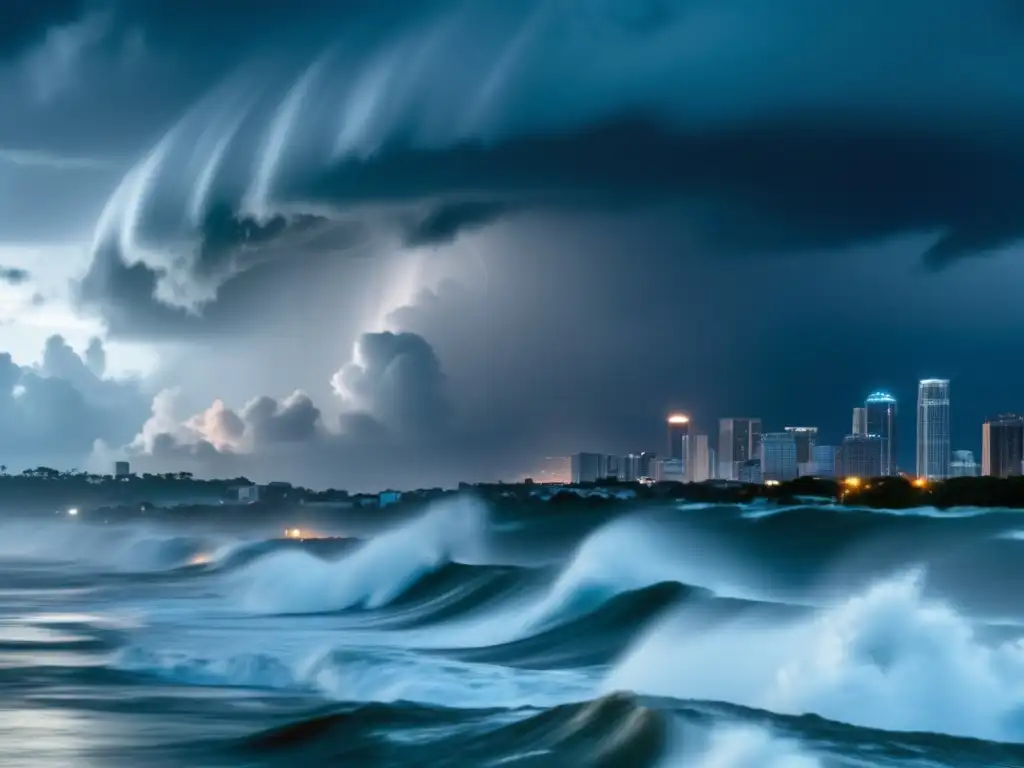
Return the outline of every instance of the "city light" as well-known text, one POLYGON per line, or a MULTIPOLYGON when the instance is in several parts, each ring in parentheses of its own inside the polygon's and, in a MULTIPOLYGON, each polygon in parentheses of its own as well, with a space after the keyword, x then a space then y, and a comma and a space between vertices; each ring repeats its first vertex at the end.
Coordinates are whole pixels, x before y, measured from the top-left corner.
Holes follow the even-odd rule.
POLYGON ((923 477, 919 477, 913 480, 913 486, 919 488, 923 488, 927 487, 928 483, 928 479, 923 477))
POLYGON ((859 477, 848 477, 843 480, 845 485, 851 488, 859 488, 862 482, 859 477))
POLYGON ((302 534, 301 530, 298 528, 291 529, 286 529, 285 532, 286 537, 290 538, 297 539, 301 538, 302 534))
POLYGON ((668 424, 686 424, 690 421, 689 417, 684 414, 673 414, 668 417, 668 424))
POLYGON ((779 480, 771 479, 764 481, 764 485, 767 486, 778 486, 781 484, 779 480))

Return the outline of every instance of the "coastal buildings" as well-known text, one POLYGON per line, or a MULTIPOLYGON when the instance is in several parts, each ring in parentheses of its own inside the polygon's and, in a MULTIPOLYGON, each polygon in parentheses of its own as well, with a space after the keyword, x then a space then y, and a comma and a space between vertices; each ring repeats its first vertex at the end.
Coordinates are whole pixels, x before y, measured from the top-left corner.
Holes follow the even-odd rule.
POLYGON ((950 468, 950 477, 977 477, 979 468, 972 451, 968 450, 957 450, 953 452, 950 468))
POLYGON ((813 450, 817 437, 818 427, 785 427, 785 431, 792 434, 796 442, 798 475, 813 475, 815 472, 813 458, 813 450))
POLYGON ((736 418, 719 419, 718 471, 717 476, 722 479, 738 480, 738 469, 740 465, 752 459, 760 458, 760 449, 762 428, 760 418, 736 418))
POLYGON ((866 426, 865 433, 871 435, 877 435, 880 439, 880 474, 886 476, 898 474, 896 432, 897 400, 887 392, 877 391, 868 396, 864 406, 866 426))
POLYGON ((867 415, 866 408, 862 407, 854 407, 853 412, 851 435, 862 435, 867 434, 867 415))
POLYGON ((128 478, 131 474, 130 465, 129 461, 116 461, 114 465, 114 477, 118 479, 128 478))
POLYGON ((1024 469, 1024 417, 1016 415, 1002 415, 984 422, 982 430, 982 466, 981 471, 983 475, 1002 478, 1021 475, 1024 469))
POLYGON ((709 446, 707 434, 694 434, 687 437, 686 443, 687 451, 684 474, 688 482, 702 482, 711 479, 709 446))
POLYGON ((859 434, 855 434, 845 437, 839 450, 839 471, 842 477, 853 477, 864 478, 877 477, 882 474, 881 468, 882 452, 881 448, 882 440, 879 435, 859 434))
POLYGON ((838 450, 837 446, 829 445, 816 445, 812 447, 813 470, 812 474, 824 478, 833 478, 840 474, 837 470, 837 462, 838 450))
POLYGON ((686 414, 674 413, 669 416, 667 420, 668 444, 667 459, 685 461, 685 443, 690 431, 690 419, 686 414))
POLYGON ((785 432, 766 433, 761 436, 761 471, 762 481, 783 481, 795 479, 798 475, 798 455, 797 442, 795 433, 784 431, 785 432))
POLYGON ((919 382, 917 408, 917 428, 916 475, 926 480, 942 480, 949 476, 951 452, 949 379, 924 379, 919 382))
POLYGON ((572 456, 570 461, 571 467, 570 473, 572 483, 576 484, 585 483, 593 483, 607 476, 607 457, 602 454, 592 453, 577 453, 572 456))

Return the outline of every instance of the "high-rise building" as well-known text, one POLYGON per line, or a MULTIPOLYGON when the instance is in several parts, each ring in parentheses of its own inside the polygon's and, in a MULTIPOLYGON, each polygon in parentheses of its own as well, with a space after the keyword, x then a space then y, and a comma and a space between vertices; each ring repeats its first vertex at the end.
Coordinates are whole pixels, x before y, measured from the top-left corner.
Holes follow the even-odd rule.
POLYGON ((575 484, 584 483, 592 483, 605 478, 607 474, 607 458, 604 454, 588 453, 579 453, 572 455, 570 460, 571 470, 571 482, 575 484))
POLYGON ((785 481, 794 479, 798 476, 797 443, 794 433, 788 432, 764 433, 761 437, 761 472, 763 481, 785 481))
POLYGON ((917 431, 916 470, 917 476, 929 480, 940 480, 948 478, 951 456, 950 413, 949 379, 926 379, 919 382, 917 410, 917 431))
POLYGON ((704 434, 688 435, 686 442, 687 446, 687 454, 685 462, 685 477, 688 482, 704 482, 710 478, 709 467, 709 455, 708 436, 704 434))
POLYGON ((878 435, 849 435, 845 437, 839 451, 838 465, 841 476, 846 477, 871 478, 881 476, 882 440, 878 435))
POLYGON ((897 459, 897 435, 896 430, 897 400, 887 392, 878 391, 871 394, 865 401, 866 425, 866 433, 879 436, 881 440, 880 448, 881 452, 881 475, 888 476, 898 474, 897 459))
POLYGON ((837 446, 827 445, 819 445, 815 444, 812 449, 812 461, 814 468, 813 474, 818 477, 825 478, 833 478, 840 474, 836 467, 838 451, 837 446))
POLYGON ((990 419, 983 424, 982 466, 982 475, 1002 478, 1021 475, 1024 470, 1024 417, 1016 415, 1002 415, 994 419, 990 419))
POLYGON ((126 478, 130 476, 130 463, 127 461, 116 461, 114 465, 114 474, 115 478, 126 478))
POLYGON ((785 427, 786 432, 793 434, 796 442, 798 471, 798 475, 815 474, 812 468, 813 458, 813 448, 815 444, 818 431, 817 427, 785 427))
POLYGON ((739 465, 752 459, 760 458, 761 428, 761 420, 756 418, 721 418, 719 424, 718 467, 719 465, 718 478, 736 481, 739 465))
POLYGON ((856 436, 867 434, 867 413, 865 407, 854 407, 853 411, 852 426, 851 434, 856 436))
POLYGON ((957 450, 953 452, 950 468, 950 477, 976 477, 978 474, 978 465, 975 459, 973 452, 969 450, 957 450))
POLYGON ((689 435, 690 425, 690 418, 684 414, 678 413, 674 413, 669 416, 667 420, 668 440, 668 451, 667 458, 677 460, 685 460, 685 450, 684 446, 685 438, 689 435))

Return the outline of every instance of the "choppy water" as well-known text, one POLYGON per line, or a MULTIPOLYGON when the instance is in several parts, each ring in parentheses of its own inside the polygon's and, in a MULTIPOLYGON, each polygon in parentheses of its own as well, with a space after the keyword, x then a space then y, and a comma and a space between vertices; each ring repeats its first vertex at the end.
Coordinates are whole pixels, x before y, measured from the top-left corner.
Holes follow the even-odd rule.
POLYGON ((823 768, 829 766, 1024 766, 1024 513, 964 511, 954 514, 688 506, 619 515, 494 513, 481 504, 460 499, 363 540, 282 541, 253 532, 91 525, 86 520, 0 521, 0 766, 270 766, 299 764, 389 766, 699 766, 703 768, 823 768))

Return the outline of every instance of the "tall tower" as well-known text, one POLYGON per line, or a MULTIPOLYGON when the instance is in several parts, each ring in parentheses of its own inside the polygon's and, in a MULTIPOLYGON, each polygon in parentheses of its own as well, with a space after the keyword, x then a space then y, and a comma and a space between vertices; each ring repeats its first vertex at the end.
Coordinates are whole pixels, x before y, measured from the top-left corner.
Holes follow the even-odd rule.
POLYGON ((667 418, 668 440, 668 449, 667 456, 670 460, 685 461, 686 455, 686 439, 689 435, 690 419, 685 414, 673 413, 667 418))
POLYGON ((867 416, 865 407, 854 407, 853 412, 851 435, 858 436, 867 434, 867 416))
POLYGON ((983 424, 982 475, 1002 478, 1021 475, 1024 469, 1024 417, 1013 415, 1002 415, 997 418, 987 421, 983 424))
POLYGON ((949 477, 951 454, 949 379, 926 379, 919 382, 917 412, 916 474, 920 477, 929 480, 941 480, 949 477))
POLYGON ((886 476, 897 474, 897 454, 896 431, 897 400, 887 392, 874 392, 865 400, 866 424, 866 433, 870 435, 877 435, 881 440, 880 447, 881 451, 880 474, 886 476))
POLYGON ((719 467, 718 478, 733 480, 738 479, 738 466, 750 460, 760 458, 761 436, 761 420, 756 418, 721 418, 719 422, 719 434, 718 457, 719 467))

